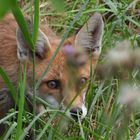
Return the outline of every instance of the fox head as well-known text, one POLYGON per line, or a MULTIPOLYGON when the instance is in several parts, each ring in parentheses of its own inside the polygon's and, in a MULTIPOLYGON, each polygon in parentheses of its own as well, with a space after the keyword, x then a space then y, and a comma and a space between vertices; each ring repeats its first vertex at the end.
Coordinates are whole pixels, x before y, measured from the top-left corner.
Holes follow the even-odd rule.
MULTIPOLYGON (((75 119, 77 118, 77 112, 79 112, 79 117, 84 118, 87 113, 87 109, 85 105, 85 99, 87 88, 88 82, 90 78, 90 70, 92 65, 92 71, 94 71, 97 61, 101 51, 101 44, 103 32, 103 26, 104 26, 102 18, 100 14, 95 13, 80 30, 75 36, 67 39, 57 54, 47 74, 44 76, 38 89, 38 96, 40 97, 49 103, 54 107, 60 107, 63 109, 69 108, 67 112, 68 115, 75 119)), ((45 70, 51 59, 54 53, 60 42, 57 40, 49 41, 49 36, 39 28, 38 40, 37 38, 35 54, 36 54, 36 64, 35 68, 36 76, 37 81, 41 76, 45 70)), ((25 41, 20 29, 18 28, 16 38, 17 36, 17 54, 20 61, 27 60, 28 66, 27 72, 28 80, 28 86, 31 87, 32 80, 31 82, 32 76, 32 52, 25 41)), ((31 21, 27 21, 29 29, 32 34, 32 26, 30 22, 31 21)))

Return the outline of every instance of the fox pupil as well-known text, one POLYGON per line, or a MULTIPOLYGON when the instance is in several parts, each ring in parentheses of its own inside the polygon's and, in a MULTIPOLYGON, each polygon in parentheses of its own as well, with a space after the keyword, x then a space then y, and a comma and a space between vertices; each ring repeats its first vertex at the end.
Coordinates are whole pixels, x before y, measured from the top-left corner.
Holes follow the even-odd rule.
POLYGON ((50 80, 47 82, 47 86, 52 89, 56 89, 60 87, 60 82, 57 80, 50 80))
POLYGON ((82 85, 86 83, 87 79, 88 78, 81 78, 80 81, 81 86, 82 85))

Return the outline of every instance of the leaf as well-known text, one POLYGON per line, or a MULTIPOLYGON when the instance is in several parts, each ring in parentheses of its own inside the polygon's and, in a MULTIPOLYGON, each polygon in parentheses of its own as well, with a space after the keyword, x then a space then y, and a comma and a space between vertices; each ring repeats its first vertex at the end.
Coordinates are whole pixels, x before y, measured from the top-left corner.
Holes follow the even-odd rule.
POLYGON ((65 5, 64 0, 51 0, 52 3, 55 9, 59 12, 63 12, 65 7, 65 5))
POLYGON ((2 18, 13 6, 14 8, 15 3, 16 5, 17 0, 0 0, 0 18, 2 18))

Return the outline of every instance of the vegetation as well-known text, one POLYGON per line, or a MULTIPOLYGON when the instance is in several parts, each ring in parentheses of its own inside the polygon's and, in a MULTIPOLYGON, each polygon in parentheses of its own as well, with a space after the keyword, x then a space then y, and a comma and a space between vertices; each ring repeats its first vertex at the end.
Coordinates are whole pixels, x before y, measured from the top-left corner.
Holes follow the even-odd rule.
MULTIPOLYGON (((10 136, 10 140, 19 139, 24 139, 25 135, 33 134, 34 139, 41 140, 114 140, 140 140, 140 119, 139 100, 137 103, 137 98, 140 98, 138 94, 140 86, 139 69, 134 68, 129 71, 125 71, 118 69, 119 73, 115 75, 101 78, 96 76, 92 77, 89 89, 86 97, 88 110, 88 115, 84 120, 76 122, 67 118, 64 114, 57 110, 49 108, 45 102, 47 110, 37 115, 33 114, 32 114, 26 109, 24 109, 24 96, 26 80, 26 65, 25 68, 25 75, 20 75, 19 91, 20 97, 18 102, 14 96, 16 91, 2 68, 0 68, 0 74, 7 84, 11 94, 18 106, 18 110, 14 109, 10 110, 7 116, 0 120, 0 123, 4 122, 8 124, 8 129, 4 135, 0 138, 6 140, 10 136), (67 120, 71 121, 65 129, 64 125, 67 120), (123 84, 127 82, 127 86, 123 84), (129 94, 122 94, 127 93, 129 94)), ((51 28, 58 34, 62 36, 62 40, 76 32, 87 20, 94 12, 98 12, 102 13, 105 25, 103 41, 103 48, 99 63, 102 65, 106 63, 106 54, 116 46, 116 42, 121 42, 126 39, 130 43, 131 49, 139 48, 140 44, 140 21, 140 4, 139 0, 130 1, 132 0, 104 0, 100 1, 88 0, 56 0, 58 1, 52 0, 49 1, 43 0, 21 0, 17 1, 15 0, 0 0, 0 16, 1 18, 10 10, 14 15, 24 34, 26 40, 30 45, 32 50, 34 51, 34 45, 38 34, 39 16, 42 23, 47 21, 51 28), (33 36, 30 38, 23 15, 30 15, 33 20, 33 36)), ((36 100, 40 100, 44 105, 44 101, 36 97, 36 88, 40 81, 34 84, 34 110, 36 106, 36 100)), ((52 58, 51 63, 59 50, 58 49, 52 58)), ((47 66, 45 73, 50 69, 47 66)), ((107 67, 103 70, 107 72, 107 67)), ((34 73, 34 67, 33 69, 33 75, 34 73)), ((34 60, 33 63, 35 65, 34 60)))

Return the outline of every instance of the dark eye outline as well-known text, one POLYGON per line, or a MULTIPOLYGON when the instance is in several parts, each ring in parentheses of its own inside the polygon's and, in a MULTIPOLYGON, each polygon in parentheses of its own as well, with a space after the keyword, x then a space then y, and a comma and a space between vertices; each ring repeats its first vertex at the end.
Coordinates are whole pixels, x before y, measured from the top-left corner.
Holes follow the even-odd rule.
POLYGON ((48 83, 47 84, 48 88, 53 89, 59 89, 60 87, 60 81, 58 80, 50 80, 46 82, 48 83), (49 85, 51 84, 56 84, 54 85, 49 85))
POLYGON ((79 84, 82 85, 86 84, 88 79, 89 78, 83 77, 79 79, 79 84), (84 81, 85 82, 82 81, 83 79, 84 81))

